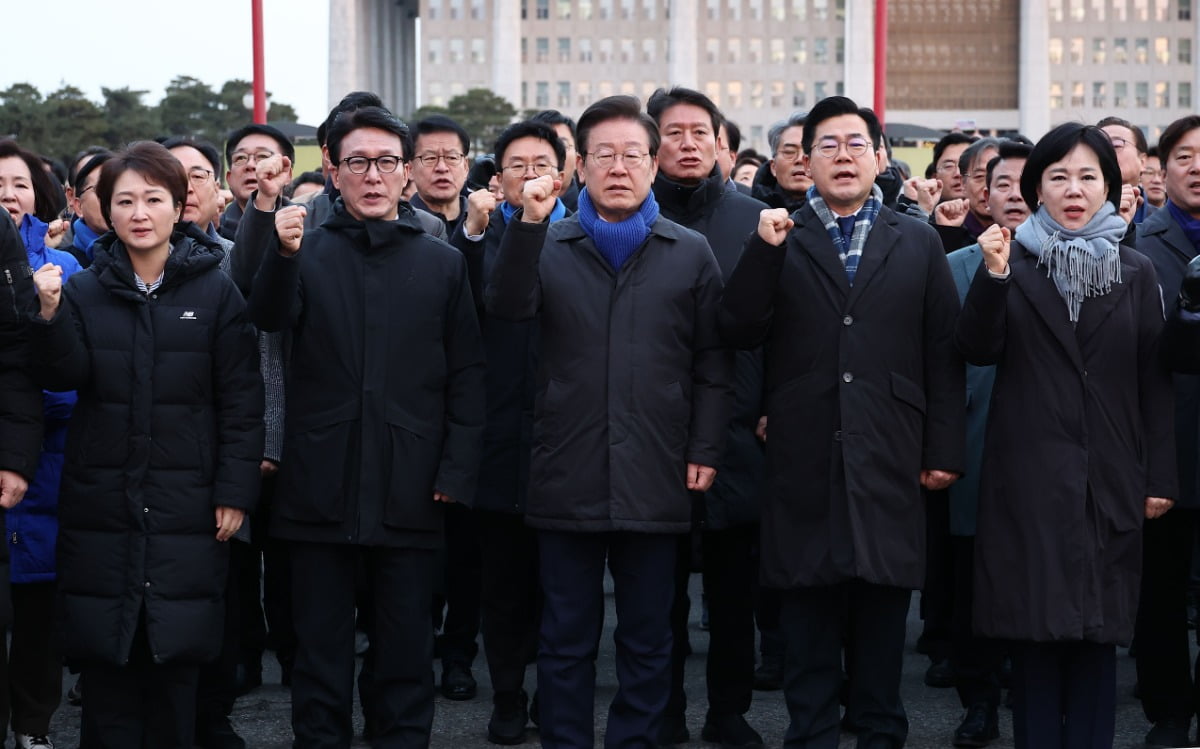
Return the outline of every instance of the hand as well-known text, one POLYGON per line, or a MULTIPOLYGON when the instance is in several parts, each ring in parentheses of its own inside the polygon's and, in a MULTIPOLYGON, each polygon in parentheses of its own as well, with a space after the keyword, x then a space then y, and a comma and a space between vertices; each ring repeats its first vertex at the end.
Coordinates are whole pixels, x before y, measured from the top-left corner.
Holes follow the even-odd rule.
POLYGON ((1157 497, 1145 497, 1145 517, 1148 519, 1155 519, 1160 517, 1173 507, 1174 502, 1170 499, 1157 497))
POLYGON ((1196 256, 1187 264, 1178 299, 1178 305, 1183 311, 1192 312, 1200 312, 1200 256, 1196 256))
POLYGON ((218 506, 215 511, 215 515, 217 531, 216 539, 221 542, 227 541, 241 528, 245 515, 244 510, 223 506, 218 506))
POLYGON ((936 470, 922 470, 920 473, 920 482, 921 486, 928 490, 933 491, 941 490, 947 488, 959 478, 961 474, 934 469, 936 470))
POLYGON ((304 221, 307 211, 306 207, 299 205, 291 205, 281 208, 275 215, 276 232, 282 253, 290 256, 299 251, 304 231, 304 221))
POLYGON ((263 459, 260 464, 260 475, 265 478, 274 476, 279 470, 279 465, 274 461, 267 459, 263 459))
POLYGON ((455 503, 455 500, 448 495, 439 491, 435 491, 433 495, 433 500, 436 502, 451 504, 455 503))
POLYGON ((1139 190, 1132 186, 1127 184, 1122 185, 1119 212, 1120 217, 1128 224, 1131 223, 1137 210, 1144 202, 1139 190))
POLYGON ((939 203, 934 210, 935 221, 937 225, 946 226, 962 226, 969 210, 969 202, 965 199, 952 199, 939 203))
POLYGON ((561 186, 561 180, 555 179, 554 175, 544 175, 523 183, 521 199, 523 209, 522 221, 528 223, 540 223, 546 219, 553 210, 557 202, 557 194, 561 186))
POLYGON ((717 469, 693 463, 687 463, 687 488, 692 491, 704 492, 710 488, 717 473, 717 469))
POLYGON ((783 244, 789 231, 794 227, 794 221, 790 218, 786 209, 780 208, 766 209, 761 211, 757 231, 758 235, 766 242, 774 246, 779 246, 783 244))
POLYGON ((57 219, 50 222, 45 236, 43 241, 46 247, 58 249, 65 238, 69 223, 63 219, 57 219))
POLYGON ((767 429, 768 417, 765 415, 761 416, 755 429, 755 435, 760 441, 765 443, 767 439, 767 429))
POLYGON ((932 213, 937 205, 943 189, 943 183, 937 179, 924 179, 915 177, 903 182, 903 190, 906 197, 915 202, 925 213, 932 213))
POLYGON ((23 498, 28 487, 27 481, 19 474, 12 471, 0 470, 0 508, 10 509, 17 505, 23 498))
POLYGON ((292 178, 292 163, 287 157, 280 154, 275 154, 256 163, 257 193, 255 199, 255 206, 258 210, 266 212, 274 211, 280 195, 292 178))
POLYGON ((989 271, 995 274, 1003 275, 1008 265, 1010 251, 1011 235, 1010 230, 997 224, 993 224, 978 237, 984 261, 989 271))
POLYGON ((496 196, 488 189, 480 189, 469 194, 467 202, 467 217, 464 223, 464 232, 471 236, 477 236, 484 233, 488 225, 491 213, 495 210, 499 202, 496 196))
POLYGON ((47 262, 33 274, 33 281, 38 294, 38 298, 40 305, 40 316, 45 320, 49 320, 54 317, 61 303, 62 279, 63 271, 61 267, 47 262))

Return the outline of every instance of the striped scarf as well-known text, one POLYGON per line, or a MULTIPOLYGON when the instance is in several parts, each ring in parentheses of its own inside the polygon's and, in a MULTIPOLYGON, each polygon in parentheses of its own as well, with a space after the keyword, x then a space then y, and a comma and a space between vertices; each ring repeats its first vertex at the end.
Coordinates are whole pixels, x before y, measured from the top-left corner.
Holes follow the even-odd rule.
POLYGON ((850 285, 852 286, 864 246, 872 226, 879 214, 882 204, 882 193, 878 185, 872 185, 871 194, 857 213, 851 238, 847 241, 838 224, 838 218, 828 207, 814 185, 808 189, 807 200, 826 229, 838 252, 845 268, 850 285))

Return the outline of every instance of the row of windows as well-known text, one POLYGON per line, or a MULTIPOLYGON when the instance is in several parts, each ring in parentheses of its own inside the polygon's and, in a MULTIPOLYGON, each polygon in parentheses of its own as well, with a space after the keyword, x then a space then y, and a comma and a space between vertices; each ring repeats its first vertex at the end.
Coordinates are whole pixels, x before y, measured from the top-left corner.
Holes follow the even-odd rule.
MULTIPOLYGON (((835 38, 832 45, 827 37, 811 39, 796 36, 789 44, 783 39, 766 40, 766 50, 762 39, 726 38, 724 45, 719 38, 707 38, 705 46, 705 62, 716 65, 746 63, 799 64, 843 64, 845 51, 844 37, 835 38)), ((532 55, 528 38, 521 38, 521 63, 590 63, 655 64, 659 57, 659 40, 651 38, 614 40, 606 38, 594 41, 589 38, 574 40, 568 37, 557 37, 553 46, 549 37, 538 37, 533 40, 532 55)), ((473 64, 487 63, 487 43, 483 37, 469 39, 455 38, 447 40, 435 38, 426 40, 426 59, 430 65, 462 63, 468 61, 473 64)), ((663 59, 669 59, 669 45, 667 40, 662 40, 663 59)))
MULTIPOLYGON (((560 20, 656 20, 660 13, 665 18, 669 17, 670 0, 521 0, 521 19, 548 20, 552 18, 560 20)), ((845 0, 706 0, 706 16, 711 20, 765 20, 784 21, 790 18, 797 21, 828 20, 832 8, 834 20, 843 20, 845 15, 845 0)), ((482 20, 489 17, 488 0, 425 0, 425 15, 430 20, 459 20, 463 19, 482 20)))
MULTIPOLYGON (((843 95, 844 83, 821 81, 766 82, 758 81, 746 82, 738 81, 718 82, 710 81, 704 85, 704 91, 718 106, 728 110, 769 108, 774 109, 803 108, 830 95, 843 95)), ((589 81, 535 81, 532 85, 524 80, 521 85, 522 107, 527 108, 585 108, 596 100, 619 93, 633 95, 646 99, 663 84, 659 81, 643 81, 640 85, 633 81, 602 81, 594 83, 589 81)), ((427 98, 432 105, 442 102, 442 88, 440 84, 430 83, 427 98)), ((456 95, 455 88, 462 89, 463 83, 451 83, 450 98, 456 95)))
POLYGON ((1190 20, 1192 11, 1192 0, 1111 0, 1049 0, 1050 20, 1055 21, 1081 21, 1088 19, 1102 22, 1108 20, 1117 22, 1154 20, 1159 22, 1171 19, 1190 20))
MULTIPOLYGON (((1170 39, 1166 37, 1156 37, 1153 41, 1153 56, 1151 56, 1151 40, 1147 38, 1135 38, 1131 56, 1128 38, 1118 37, 1111 40, 1112 63, 1125 63, 1148 64, 1152 59, 1159 64, 1170 64, 1172 60, 1170 48, 1170 39)), ((1069 39, 1054 37, 1049 40, 1048 54, 1051 64, 1060 64, 1067 60, 1073 65, 1082 65, 1085 60, 1085 41, 1083 37, 1073 37, 1069 39)), ((1108 60, 1109 40, 1105 38, 1092 38, 1091 43, 1091 63, 1102 64, 1108 60)), ((1192 38, 1181 38, 1177 40, 1175 61, 1182 64, 1192 64, 1192 38)))
MULTIPOLYGON (((1133 98, 1130 100, 1130 88, 1128 82, 1118 81, 1111 84, 1111 107, 1118 109, 1133 107, 1163 109, 1171 107, 1171 83, 1164 81, 1154 82, 1152 93, 1150 83, 1145 81, 1135 82, 1133 86, 1133 98)), ((1108 82, 1099 81, 1091 83, 1091 97, 1090 106, 1094 108, 1106 108, 1110 106, 1109 94, 1110 86, 1108 82)), ((1070 87, 1069 107, 1082 108, 1088 105, 1085 82, 1071 82, 1070 87)), ((1192 83, 1179 81, 1176 85, 1176 107, 1189 109, 1192 107, 1192 83)), ((1064 87, 1063 83, 1053 82, 1050 87, 1050 107, 1055 110, 1064 108, 1064 87)))

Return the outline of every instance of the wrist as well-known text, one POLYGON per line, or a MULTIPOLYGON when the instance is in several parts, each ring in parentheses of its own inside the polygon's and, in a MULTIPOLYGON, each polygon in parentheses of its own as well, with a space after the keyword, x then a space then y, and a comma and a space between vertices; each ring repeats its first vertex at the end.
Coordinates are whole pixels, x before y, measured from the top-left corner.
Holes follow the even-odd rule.
POLYGON ((269 197, 265 195, 260 191, 256 191, 253 201, 256 209, 261 212, 274 212, 277 207, 277 196, 269 197))

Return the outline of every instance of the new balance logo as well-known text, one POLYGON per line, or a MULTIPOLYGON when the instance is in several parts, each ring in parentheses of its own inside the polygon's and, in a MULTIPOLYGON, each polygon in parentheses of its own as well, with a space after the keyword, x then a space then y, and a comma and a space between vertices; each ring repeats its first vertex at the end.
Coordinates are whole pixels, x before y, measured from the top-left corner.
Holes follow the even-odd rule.
POLYGON ((182 313, 179 319, 184 320, 193 320, 197 319, 194 311, 189 310, 182 313))

